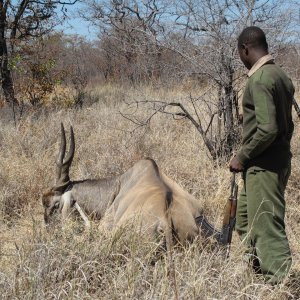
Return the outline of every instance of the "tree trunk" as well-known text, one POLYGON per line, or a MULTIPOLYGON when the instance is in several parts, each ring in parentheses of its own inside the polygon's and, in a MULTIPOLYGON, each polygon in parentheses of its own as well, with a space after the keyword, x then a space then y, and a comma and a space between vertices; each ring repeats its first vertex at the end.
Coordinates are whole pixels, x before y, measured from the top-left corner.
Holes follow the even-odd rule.
POLYGON ((6 102, 13 106, 18 105, 18 101, 15 97, 15 93, 11 73, 8 66, 8 54, 6 36, 5 37, 6 29, 6 10, 4 6, 3 5, 3 1, 0 1, 0 66, 1 84, 6 102))
POLYGON ((225 155, 231 155, 232 152, 235 144, 234 135, 235 137, 234 130, 234 126, 233 105, 234 100, 233 102, 235 92, 232 85, 229 85, 224 87, 225 91, 224 99, 225 109, 224 113, 226 122, 225 123, 225 151, 225 155))
POLYGON ((219 86, 219 117, 223 116, 223 131, 221 128, 221 123, 219 119, 218 124, 218 131, 219 137, 218 135, 219 140, 217 152, 219 157, 222 157, 226 159, 230 158, 238 140, 236 139, 237 135, 235 125, 235 120, 234 115, 236 111, 235 108, 237 101, 236 96, 237 98, 236 92, 233 86, 233 71, 229 67, 228 82, 219 86))

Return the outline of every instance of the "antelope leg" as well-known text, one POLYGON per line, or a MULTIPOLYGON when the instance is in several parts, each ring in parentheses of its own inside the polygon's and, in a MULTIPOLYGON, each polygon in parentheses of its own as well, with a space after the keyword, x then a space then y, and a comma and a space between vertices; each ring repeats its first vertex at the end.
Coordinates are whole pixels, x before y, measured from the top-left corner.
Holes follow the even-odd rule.
POLYGON ((81 208, 76 201, 75 206, 75 207, 84 221, 86 227, 89 228, 90 228, 91 224, 90 226, 90 220, 89 222, 88 218, 81 208))

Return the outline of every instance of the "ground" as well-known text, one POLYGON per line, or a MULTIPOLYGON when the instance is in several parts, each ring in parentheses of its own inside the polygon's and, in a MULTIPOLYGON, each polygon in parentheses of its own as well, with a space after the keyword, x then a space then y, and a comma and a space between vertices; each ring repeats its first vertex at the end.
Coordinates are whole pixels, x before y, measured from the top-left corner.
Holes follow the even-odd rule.
MULTIPOLYGON (((93 89, 93 102, 82 109, 52 108, 29 112, 15 125, 7 115, 0 119, 0 291, 1 299, 172 299, 177 292, 181 299, 300 299, 299 281, 300 263, 300 191, 300 138, 300 123, 295 116, 295 132, 292 144, 293 155, 292 172, 286 193, 287 204, 286 226, 293 257, 291 276, 282 284, 274 287, 266 284, 254 276, 243 260, 242 247, 234 234, 230 258, 226 260, 212 242, 200 238, 184 248, 174 249, 172 256, 174 263, 176 285, 172 276, 172 265, 165 255, 157 257, 158 245, 137 234, 130 226, 110 234, 95 223, 90 231, 83 231, 81 225, 75 221, 63 230, 56 230, 50 233, 46 231, 43 222, 43 210, 39 195, 54 182, 55 166, 54 162, 58 146, 60 122, 74 127, 76 142, 76 152, 71 171, 71 179, 109 177, 123 172, 139 159, 145 157, 153 157, 162 170, 202 202, 206 213, 212 223, 221 224, 222 211, 230 192, 230 175, 226 164, 216 165, 210 158, 198 133, 187 120, 174 120, 164 115, 157 115, 149 125, 135 130, 136 125, 123 118, 118 111, 127 109, 124 100, 157 99, 183 99, 187 93, 182 89, 162 90, 148 87, 129 89, 111 86, 103 86, 93 89)), ((146 116, 149 112, 145 110, 139 117, 146 116)), ((240 188, 243 183, 239 177, 240 188)))

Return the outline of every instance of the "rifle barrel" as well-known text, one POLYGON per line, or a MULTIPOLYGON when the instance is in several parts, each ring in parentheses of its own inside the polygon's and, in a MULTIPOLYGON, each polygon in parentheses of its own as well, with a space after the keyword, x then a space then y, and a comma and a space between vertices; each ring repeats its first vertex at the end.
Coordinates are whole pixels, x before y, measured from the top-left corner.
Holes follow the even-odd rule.
POLYGON ((300 119, 300 108, 295 98, 293 96, 293 105, 298 116, 300 119))

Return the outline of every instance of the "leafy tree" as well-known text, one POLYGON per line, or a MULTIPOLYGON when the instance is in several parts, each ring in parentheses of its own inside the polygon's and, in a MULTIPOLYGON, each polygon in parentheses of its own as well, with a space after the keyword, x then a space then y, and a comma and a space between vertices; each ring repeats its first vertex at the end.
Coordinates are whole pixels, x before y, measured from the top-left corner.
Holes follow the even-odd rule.
POLYGON ((12 75, 12 71, 19 56, 18 52, 24 43, 30 43, 32 39, 42 36, 50 32, 54 27, 65 18, 65 6, 75 4, 78 0, 18 0, 14 1, 10 0, 0 0, 0 68, 1 84, 5 100, 13 107, 19 103, 15 95, 14 84, 12 75), (59 13, 59 8, 62 11, 59 13))

